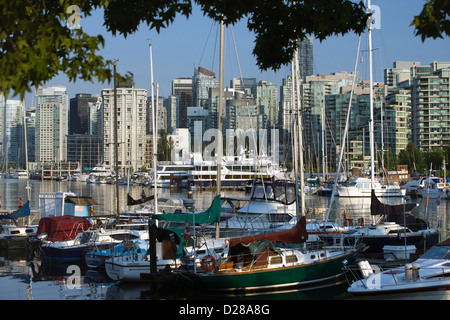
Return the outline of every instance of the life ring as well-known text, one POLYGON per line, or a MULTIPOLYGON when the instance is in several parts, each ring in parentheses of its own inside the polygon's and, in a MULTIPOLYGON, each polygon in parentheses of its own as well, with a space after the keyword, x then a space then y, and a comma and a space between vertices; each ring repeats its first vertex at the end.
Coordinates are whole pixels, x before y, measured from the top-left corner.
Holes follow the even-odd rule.
POLYGON ((443 178, 440 178, 439 181, 441 183, 443 183, 443 178))
POLYGON ((203 257, 201 261, 201 266, 204 271, 209 272, 214 271, 216 266, 216 260, 212 255, 208 255, 204 257, 203 257))

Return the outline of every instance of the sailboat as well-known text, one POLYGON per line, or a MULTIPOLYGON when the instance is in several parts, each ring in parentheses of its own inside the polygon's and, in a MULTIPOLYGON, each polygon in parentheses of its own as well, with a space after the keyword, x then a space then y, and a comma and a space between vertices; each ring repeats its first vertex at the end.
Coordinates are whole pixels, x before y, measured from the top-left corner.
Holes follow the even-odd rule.
POLYGON ((306 219, 303 217, 294 228, 273 233, 268 233, 240 238, 234 238, 229 240, 224 250, 217 259, 212 256, 204 257, 200 269, 195 272, 179 272, 179 278, 186 286, 199 288, 203 290, 226 291, 260 291, 312 285, 333 280, 340 276, 344 261, 351 262, 355 260, 357 251, 352 248, 336 247, 336 251, 325 248, 314 250, 303 249, 303 245, 308 237, 306 230, 306 219))
POLYGON ((37 226, 28 224, 28 225, 18 223, 17 219, 31 216, 30 215, 30 204, 29 206, 30 192, 28 166, 27 140, 26 123, 26 114, 24 101, 22 102, 23 108, 23 117, 24 139, 25 143, 24 146, 25 152, 26 174, 27 183, 26 185, 27 197, 28 199, 25 204, 13 212, 5 215, 0 215, 0 219, 3 223, 4 220, 12 220, 14 223, 0 224, 0 248, 9 249, 22 249, 27 246, 29 238, 35 236, 37 230, 37 226))
POLYGON ((0 215, 0 221, 11 220, 15 223, 0 224, 0 248, 5 249, 22 249, 26 247, 28 243, 28 239, 36 234, 37 226, 30 225, 28 226, 24 226, 17 223, 17 219, 26 217, 30 216, 30 211, 29 200, 23 206, 16 210, 11 213, 4 215, 0 215))
MULTIPOLYGON (((370 247, 364 251, 365 254, 377 254, 382 253, 384 245, 416 245, 418 249, 424 248, 425 249, 429 248, 437 243, 439 239, 439 233, 436 229, 429 228, 425 221, 419 221, 406 212, 411 211, 417 204, 412 204, 388 205, 381 202, 378 198, 383 196, 383 187, 376 182, 374 175, 374 170, 371 170, 371 179, 366 179, 365 183, 366 187, 366 191, 370 190, 371 202, 371 209, 372 222, 370 226, 365 226, 352 228, 343 235, 348 241, 358 239, 370 247), (377 223, 376 216, 381 216, 377 223), (407 224, 412 220, 413 224, 407 224)), ((369 19, 368 24, 369 52, 370 74, 370 127, 369 127, 371 151, 371 168, 374 168, 374 141, 373 118, 373 101, 372 46, 372 24, 369 19)), ((349 187, 338 187, 340 197, 342 197, 345 191, 350 196, 349 187)), ((348 125, 348 118, 347 120, 343 142, 345 145, 345 137, 347 133, 348 125)), ((327 215, 327 220, 332 205, 333 197, 331 198, 327 215)), ((327 234, 320 237, 325 240, 331 238, 327 234)), ((368 11, 371 12, 371 8, 370 1, 368 1, 368 11)), ((350 116, 351 97, 347 118, 350 116)), ((342 153, 344 148, 341 149, 340 160, 342 159, 342 153)), ((336 190, 336 181, 334 187, 336 190)))

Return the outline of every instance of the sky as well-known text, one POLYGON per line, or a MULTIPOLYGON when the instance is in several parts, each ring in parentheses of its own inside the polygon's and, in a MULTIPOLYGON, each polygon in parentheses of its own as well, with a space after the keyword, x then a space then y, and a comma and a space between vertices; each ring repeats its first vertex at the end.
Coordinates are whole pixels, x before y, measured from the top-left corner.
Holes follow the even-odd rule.
MULTIPOLYGON (((112 36, 103 25, 103 14, 99 10, 89 17, 81 17, 81 28, 90 35, 102 34, 105 40, 105 46, 101 53, 105 59, 118 59, 117 71, 123 74, 130 72, 134 74, 135 87, 147 89, 149 97, 151 77, 149 43, 152 47, 153 75, 154 83, 159 83, 159 95, 163 97, 170 95, 172 79, 183 77, 192 77, 194 68, 201 66, 215 72, 218 79, 219 43, 218 33, 219 27, 217 23, 204 16, 199 8, 194 7, 192 15, 188 19, 179 15, 172 24, 158 33, 142 24, 137 32, 125 38, 119 35, 112 36)), ((438 39, 428 39, 424 42, 414 35, 414 28, 410 26, 413 17, 421 12, 425 0, 372 0, 372 5, 379 6, 381 14, 380 29, 373 30, 374 81, 383 81, 383 70, 392 67, 394 61, 416 61, 427 66, 434 61, 450 61, 450 38, 438 39)), ((252 53, 255 36, 247 28, 245 19, 225 31, 225 57, 224 76, 225 86, 229 86, 232 77, 255 78, 259 81, 264 80, 274 83, 279 87, 283 78, 290 74, 290 66, 286 66, 277 71, 261 72, 256 65, 256 60, 252 53)), ((358 41, 358 35, 350 33, 344 36, 332 36, 323 41, 314 40, 314 74, 326 74, 343 71, 353 72, 355 64, 358 41)), ((62 74, 49 81, 45 86, 62 85, 67 87, 69 99, 80 93, 100 94, 102 89, 111 87, 108 83, 94 83, 79 81, 69 82, 66 76, 62 74)), ((363 80, 368 80, 367 35, 362 35, 360 54, 363 58, 363 62, 358 62, 358 71, 363 80)), ((26 96, 26 106, 34 105, 32 93, 26 96)))

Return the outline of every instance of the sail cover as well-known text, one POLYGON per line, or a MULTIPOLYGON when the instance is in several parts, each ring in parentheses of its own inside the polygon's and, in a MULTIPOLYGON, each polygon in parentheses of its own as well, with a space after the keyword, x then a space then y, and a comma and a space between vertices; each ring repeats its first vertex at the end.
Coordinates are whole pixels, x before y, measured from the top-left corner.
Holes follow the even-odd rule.
POLYGON ((141 197, 141 199, 134 199, 129 195, 131 194, 127 194, 127 205, 136 205, 148 202, 149 201, 154 199, 154 195, 151 195, 147 197, 141 197))
POLYGON ((229 240, 230 248, 239 244, 247 244, 258 241, 263 240, 267 240, 271 242, 282 242, 293 243, 297 244, 304 243, 308 238, 308 234, 306 231, 306 218, 302 217, 296 225, 292 228, 287 230, 283 230, 278 232, 268 233, 261 234, 238 238, 233 238, 229 240))
POLYGON ((4 215, 0 215, 0 219, 15 219, 28 216, 30 215, 30 211, 29 202, 28 200, 26 203, 17 210, 9 214, 4 215))
POLYGON ((214 199, 210 207, 205 211, 198 213, 177 213, 157 214, 152 216, 153 218, 161 221, 184 222, 188 221, 191 225, 192 223, 199 224, 206 224, 214 222, 220 222, 221 210, 221 199, 219 194, 214 199))
POLYGON ((408 212, 415 208, 415 207, 419 205, 417 203, 413 203, 396 205, 392 205, 384 204, 380 202, 376 195, 374 190, 372 190, 371 199, 371 205, 370 207, 371 215, 388 215, 386 216, 397 214, 403 214, 404 212, 408 212))

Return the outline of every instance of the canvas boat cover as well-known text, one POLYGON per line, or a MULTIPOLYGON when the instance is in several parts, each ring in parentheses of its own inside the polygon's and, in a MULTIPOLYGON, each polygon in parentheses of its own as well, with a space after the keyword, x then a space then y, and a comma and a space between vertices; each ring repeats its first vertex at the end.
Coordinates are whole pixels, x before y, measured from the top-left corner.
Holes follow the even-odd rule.
POLYGON ((148 202, 149 201, 154 199, 154 195, 146 196, 142 197, 139 199, 137 199, 137 200, 131 197, 130 194, 127 194, 127 205, 136 205, 148 202))
POLYGON ((17 210, 9 214, 4 215, 0 215, 0 219, 15 219, 28 216, 30 215, 30 211, 29 202, 28 200, 26 203, 17 210))
POLYGON ((78 205, 98 205, 98 202, 92 198, 90 197, 86 197, 74 196, 76 197, 71 196, 67 196, 64 202, 71 203, 78 205))
POLYGON ((380 202, 376 195, 374 190, 372 190, 371 199, 371 205, 370 207, 371 215, 386 215, 403 214, 404 212, 408 212, 418 206, 418 204, 414 203, 395 205, 390 205, 380 202))
POLYGON ((435 245, 440 246, 450 246, 450 238, 447 239, 435 245))
POLYGON ((78 234, 84 231, 89 229, 92 225, 86 218, 70 216, 61 216, 57 217, 49 217, 43 218, 39 221, 39 225, 36 234, 38 236, 43 233, 46 233, 48 236, 47 240, 53 242, 69 240, 73 240, 78 234))
POLYGON ((153 218, 161 221, 184 222, 188 221, 192 225, 195 221, 195 224, 208 224, 214 222, 220 222, 221 210, 221 199, 219 194, 214 198, 210 207, 205 211, 198 213, 172 213, 152 215, 153 218))
POLYGON ((416 203, 412 203, 396 205, 392 205, 384 204, 378 200, 375 194, 374 190, 372 190, 371 207, 371 215, 385 215, 386 222, 393 222, 406 227, 410 229, 414 232, 426 229, 428 227, 426 222, 422 219, 414 217, 409 211, 410 211, 419 205, 416 203))
POLYGON ((306 218, 302 217, 294 227, 290 229, 284 230, 278 232, 268 233, 237 238, 233 238, 229 240, 230 248, 239 244, 247 245, 254 242, 262 240, 267 240, 271 242, 283 242, 295 244, 300 244, 305 242, 308 238, 308 234, 306 230, 306 218))

